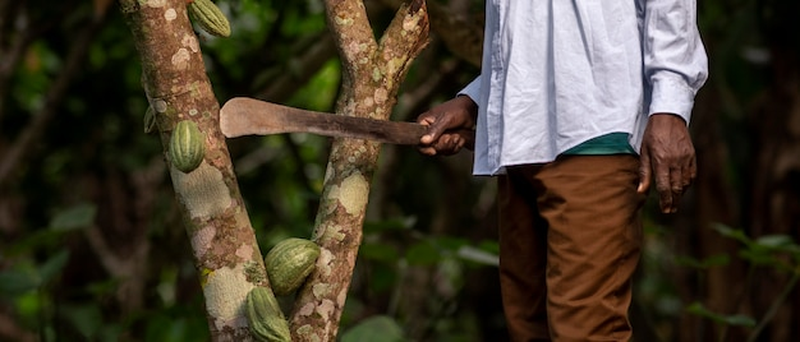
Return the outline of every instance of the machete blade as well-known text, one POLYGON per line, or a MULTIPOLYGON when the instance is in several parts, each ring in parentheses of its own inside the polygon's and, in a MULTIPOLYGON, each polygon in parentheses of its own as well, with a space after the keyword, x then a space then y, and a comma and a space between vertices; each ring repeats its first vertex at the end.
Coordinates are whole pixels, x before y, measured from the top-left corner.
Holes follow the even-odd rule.
POLYGON ((244 97, 237 97, 226 102, 220 110, 220 126, 223 133, 227 138, 232 138, 247 135, 266 135, 286 133, 298 133, 302 132, 334 137, 365 139, 387 143, 407 145, 419 145, 419 140, 427 131, 427 127, 416 123, 406 122, 399 122, 346 116, 300 109, 244 97))

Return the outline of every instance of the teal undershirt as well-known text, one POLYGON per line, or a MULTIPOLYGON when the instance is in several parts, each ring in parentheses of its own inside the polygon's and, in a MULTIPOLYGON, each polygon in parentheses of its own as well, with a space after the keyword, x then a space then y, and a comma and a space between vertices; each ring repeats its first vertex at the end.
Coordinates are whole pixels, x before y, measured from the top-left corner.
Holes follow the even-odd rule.
POLYGON ((562 155, 602 155, 625 154, 637 154, 628 141, 628 134, 626 133, 616 132, 618 133, 610 133, 588 140, 562 153, 562 155))

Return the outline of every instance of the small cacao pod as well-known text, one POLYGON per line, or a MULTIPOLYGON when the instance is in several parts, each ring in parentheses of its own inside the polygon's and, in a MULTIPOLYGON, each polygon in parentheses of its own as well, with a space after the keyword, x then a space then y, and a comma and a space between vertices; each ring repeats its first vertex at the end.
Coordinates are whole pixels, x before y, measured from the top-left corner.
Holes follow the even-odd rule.
POLYGON ((205 136, 199 129, 196 123, 190 120, 183 120, 177 124, 172 134, 169 146, 169 154, 172 164, 179 170, 185 173, 189 173, 198 167, 203 162, 205 151, 205 136))
POLYGON ((151 133, 154 129, 155 128, 156 120, 155 112, 152 106, 148 106, 148 107, 144 116, 144 133, 147 134, 151 133))
POLYGON ((187 10, 189 15, 198 26, 211 35, 222 37, 228 37, 231 32, 229 21, 217 6, 210 0, 194 0, 187 5, 187 10))
POLYGON ((313 271, 316 266, 316 260, 320 254, 320 250, 318 245, 312 241, 299 238, 290 238, 280 242, 271 249, 265 258, 265 264, 271 287, 276 295, 285 295, 292 292, 302 285, 308 275, 313 271))
POLYGON ((287 341, 291 341, 290 333, 288 323, 285 318, 275 297, 270 289, 265 287, 254 287, 248 294, 246 298, 246 315, 251 334, 259 341, 266 342, 287 341))

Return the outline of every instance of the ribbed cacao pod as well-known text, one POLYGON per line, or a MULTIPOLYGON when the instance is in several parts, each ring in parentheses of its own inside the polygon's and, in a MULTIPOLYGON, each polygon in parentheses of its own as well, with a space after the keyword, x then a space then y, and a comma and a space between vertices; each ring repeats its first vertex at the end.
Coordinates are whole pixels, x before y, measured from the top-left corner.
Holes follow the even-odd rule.
POLYGON ((270 289, 265 287, 254 287, 248 294, 246 298, 246 315, 251 334, 259 341, 266 342, 276 342, 291 341, 290 333, 288 323, 285 318, 275 297, 270 289))
POLYGON ((303 284, 306 278, 314 269, 316 265, 316 260, 320 253, 319 246, 309 240, 297 238, 290 238, 280 242, 271 249, 265 258, 265 264, 271 287, 275 294, 280 295, 285 295, 294 291, 303 284))
POLYGON ((205 136, 199 129, 196 123, 190 120, 183 120, 177 124, 172 134, 169 146, 169 155, 173 165, 179 170, 185 173, 188 173, 196 169, 203 161, 205 152, 205 136))
POLYGON ((228 20, 218 7, 210 0, 194 0, 187 5, 187 10, 189 15, 198 26, 208 33, 215 36, 226 37, 230 36, 231 30, 230 25, 228 20))

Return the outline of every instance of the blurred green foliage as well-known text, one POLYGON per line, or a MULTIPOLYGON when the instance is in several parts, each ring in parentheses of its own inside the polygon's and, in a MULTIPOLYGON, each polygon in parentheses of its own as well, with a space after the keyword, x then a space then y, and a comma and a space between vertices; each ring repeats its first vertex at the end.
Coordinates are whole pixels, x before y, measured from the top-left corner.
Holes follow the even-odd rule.
MULTIPOLYGON (((201 341, 209 339, 197 274, 164 163, 159 138, 142 133, 142 119, 148 104, 140 83, 140 62, 128 29, 114 4, 96 29, 90 26, 104 0, 56 2, 34 1, 0 1, 0 165, 8 164, 26 132, 35 132, 16 168, 0 182, 0 323, 0 341, 201 341), (71 78, 66 67, 83 39, 91 39, 71 78), (22 46, 17 63, 11 63, 16 44, 22 46), (60 97, 58 83, 66 82, 60 97)), ((470 177, 470 154, 446 158, 423 158, 412 148, 386 146, 374 180, 360 254, 339 332, 342 341, 503 341, 506 337, 499 296, 493 180, 470 177)), ((327 34, 323 1, 219 0, 218 4, 231 21, 233 35, 225 40, 199 33, 209 77, 220 102, 235 96, 258 96, 268 100, 321 111, 333 111, 342 78, 334 47, 324 45, 327 34)), ((637 332, 652 332, 638 341, 677 340, 687 316, 700 316, 715 324, 760 328, 765 316, 715 311, 703 302, 709 294, 702 287, 710 271, 744 262, 744 268, 766 269, 795 280, 798 274, 797 229, 784 234, 759 234, 717 226, 718 240, 693 241, 706 227, 698 208, 677 219, 659 215, 652 199, 646 208, 646 245, 636 285, 637 332), (737 241, 738 254, 709 252, 693 244, 716 244, 725 239, 737 241)), ((715 113, 716 126, 695 135, 723 144, 730 152, 717 180, 736 191, 718 194, 721 201, 730 196, 744 227, 749 214, 757 141, 751 138, 753 123, 748 114, 773 83, 771 51, 776 45, 797 55, 797 0, 698 0, 700 28, 710 53, 712 76, 698 103, 703 114, 715 113)), ((310 237, 328 157, 329 139, 303 134, 240 138, 228 141, 237 176, 262 252, 287 237, 310 237)), ((449 98, 479 72, 477 68, 457 59, 435 36, 408 75, 393 120, 407 120, 436 102, 449 98)), ((366 2, 378 35, 394 11, 373 1, 366 2)), ((480 19, 483 2, 471 0, 468 14, 480 19)), ((293 298, 279 299, 287 310, 293 298)), ((688 207, 699 208, 689 193, 688 207)))

